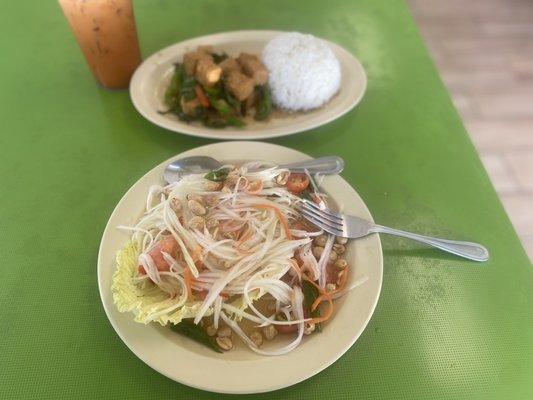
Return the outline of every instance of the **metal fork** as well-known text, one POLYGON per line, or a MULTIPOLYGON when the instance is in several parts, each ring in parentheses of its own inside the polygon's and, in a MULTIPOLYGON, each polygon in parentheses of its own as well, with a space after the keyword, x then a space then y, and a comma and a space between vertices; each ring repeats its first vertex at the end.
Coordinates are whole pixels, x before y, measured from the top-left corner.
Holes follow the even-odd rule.
POLYGON ((463 241, 456 241, 426 236, 386 227, 372 223, 361 218, 334 212, 326 208, 322 208, 309 200, 303 199, 301 206, 301 211, 304 217, 318 227, 331 234, 338 236, 349 238, 358 238, 366 236, 373 233, 381 233, 390 234, 418 241, 465 258, 477 261, 487 261, 489 258, 489 253, 487 249, 480 244, 463 241))

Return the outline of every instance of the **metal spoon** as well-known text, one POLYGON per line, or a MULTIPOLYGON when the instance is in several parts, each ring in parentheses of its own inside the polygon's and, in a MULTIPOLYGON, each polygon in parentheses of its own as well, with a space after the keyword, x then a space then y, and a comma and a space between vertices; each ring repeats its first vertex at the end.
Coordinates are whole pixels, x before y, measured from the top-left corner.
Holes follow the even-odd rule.
MULTIPOLYGON (((223 164, 211 157, 205 156, 193 156, 179 159, 172 162, 167 166, 163 175, 164 179, 168 184, 179 180, 185 175, 195 173, 201 173, 206 172, 220 168, 223 164)), ((311 174, 319 173, 325 175, 339 174, 344 168, 344 160, 337 156, 327 156, 309 160, 281 165, 278 167, 288 169, 293 172, 303 172, 306 170, 311 174)))

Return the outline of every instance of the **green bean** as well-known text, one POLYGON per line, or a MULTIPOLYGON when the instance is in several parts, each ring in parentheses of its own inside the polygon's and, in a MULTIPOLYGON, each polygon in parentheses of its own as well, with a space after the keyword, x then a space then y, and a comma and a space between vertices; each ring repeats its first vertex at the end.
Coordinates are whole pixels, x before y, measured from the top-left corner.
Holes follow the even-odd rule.
POLYGON ((182 98, 186 101, 190 101, 195 99, 196 98, 195 87, 197 83, 196 79, 194 77, 186 75, 183 81, 180 93, 182 98))
POLYGON ((173 111, 180 102, 180 93, 184 77, 184 72, 183 68, 180 64, 176 64, 175 67, 174 73, 172 76, 170 83, 165 92, 164 99, 165 104, 173 111))
POLYGON ((264 86, 258 86, 255 88, 257 96, 259 97, 256 103, 255 109, 256 107, 255 120, 261 121, 268 118, 272 111, 272 104, 270 92, 267 86, 264 86))
POLYGON ((228 122, 226 123, 236 126, 243 126, 245 125, 243 121, 234 115, 234 110, 230 106, 226 100, 222 99, 218 99, 213 96, 208 95, 211 106, 228 122))

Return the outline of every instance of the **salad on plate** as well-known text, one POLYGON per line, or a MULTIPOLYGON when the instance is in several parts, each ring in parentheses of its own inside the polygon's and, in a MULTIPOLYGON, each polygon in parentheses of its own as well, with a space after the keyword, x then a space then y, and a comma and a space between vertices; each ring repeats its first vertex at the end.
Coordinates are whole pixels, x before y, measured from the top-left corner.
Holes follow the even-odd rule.
POLYGON ((298 209, 304 198, 320 204, 328 201, 327 196, 319 191, 315 178, 306 173, 294 173, 265 162, 250 162, 238 166, 228 165, 205 174, 192 174, 166 186, 153 185, 148 192, 144 211, 133 226, 119 226, 123 230, 131 232, 131 238, 118 254, 112 287, 114 301, 120 312, 133 312, 136 323, 158 323, 205 345, 218 352, 231 350, 237 337, 253 351, 263 355, 281 355, 289 352, 301 344, 305 336, 320 332, 322 325, 334 317, 335 300, 366 281, 365 277, 351 283, 348 279, 349 266, 344 256, 348 239, 327 234, 305 220, 298 209), (275 338, 286 335, 289 339, 278 345, 275 338))

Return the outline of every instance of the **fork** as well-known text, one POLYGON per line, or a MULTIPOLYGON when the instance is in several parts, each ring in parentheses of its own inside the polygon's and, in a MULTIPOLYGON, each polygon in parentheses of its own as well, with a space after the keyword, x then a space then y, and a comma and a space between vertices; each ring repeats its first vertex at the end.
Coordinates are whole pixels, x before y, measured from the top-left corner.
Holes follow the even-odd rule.
POLYGON ((302 199, 301 208, 301 212, 304 217, 318 227, 327 232, 334 235, 352 239, 366 236, 375 233, 381 233, 390 234, 414 240, 440 249, 453 254, 475 261, 487 261, 489 258, 489 253, 487 249, 480 244, 471 242, 450 240, 416 234, 375 224, 358 217, 335 212, 325 207, 322 207, 306 199, 302 199))

